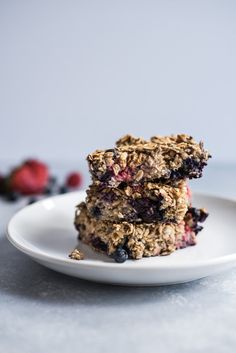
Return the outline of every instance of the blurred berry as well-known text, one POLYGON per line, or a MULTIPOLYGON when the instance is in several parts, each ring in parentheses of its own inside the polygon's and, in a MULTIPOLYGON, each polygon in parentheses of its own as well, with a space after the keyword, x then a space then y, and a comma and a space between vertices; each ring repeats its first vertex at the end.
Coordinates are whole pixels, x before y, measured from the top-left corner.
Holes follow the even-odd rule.
POLYGON ((4 176, 2 175, 0 175, 0 194, 5 194, 6 192, 6 180, 4 176))
POLYGON ((42 162, 37 160, 29 159, 24 162, 23 164, 17 167, 12 171, 8 177, 8 186, 11 191, 16 191, 23 195, 27 195, 38 194, 42 193, 48 183, 49 174, 48 173, 48 169, 47 165, 42 162))
POLYGON ((6 195, 6 197, 7 201, 14 202, 18 201, 20 197, 20 194, 18 192, 12 191, 10 192, 6 195))
POLYGON ((64 185, 62 185, 59 189, 59 193, 62 194, 64 194, 68 192, 68 188, 64 185))
POLYGON ((79 188, 81 186, 82 182, 82 177, 80 173, 78 172, 73 172, 69 174, 66 179, 66 185, 70 188, 79 188))
POLYGON ((28 203, 28 205, 35 203, 37 200, 38 199, 34 197, 30 197, 32 198, 29 198, 28 203))

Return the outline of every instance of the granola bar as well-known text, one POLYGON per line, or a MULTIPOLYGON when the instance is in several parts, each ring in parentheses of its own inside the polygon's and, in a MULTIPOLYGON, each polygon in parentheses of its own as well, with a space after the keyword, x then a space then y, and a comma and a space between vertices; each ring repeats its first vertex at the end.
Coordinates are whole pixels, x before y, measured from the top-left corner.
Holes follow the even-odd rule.
POLYGON ((148 141, 140 138, 136 138, 128 134, 116 142, 116 148, 105 150, 98 150, 87 156, 90 171, 94 181, 99 181, 103 186, 110 187, 117 187, 122 183, 140 183, 146 181, 167 181, 171 182, 187 178, 198 178, 202 176, 203 169, 210 157, 209 153, 203 148, 203 142, 196 143, 191 136, 183 135, 164 136, 166 137, 154 136, 148 141))
POLYGON ((76 211, 75 222, 75 226, 79 233, 79 239, 90 246, 97 251, 103 252, 112 257, 118 262, 123 262, 129 258, 136 259, 153 256, 164 255, 168 255, 177 249, 196 244, 196 235, 202 228, 198 223, 204 221, 208 214, 203 209, 199 210, 191 207, 187 212, 183 221, 178 224, 172 223, 139 223, 121 222, 121 223, 101 221, 91 217, 89 214, 85 203, 81 203, 76 211))
POLYGON ((86 204, 89 215, 99 220, 114 222, 120 222, 124 221, 131 222, 143 222, 147 223, 164 222, 174 222, 178 223, 184 219, 189 203, 189 198, 187 190, 187 186, 184 180, 173 186, 158 183, 146 182, 142 184, 135 184, 125 185, 121 188, 102 188, 99 183, 91 185, 87 192, 86 204))

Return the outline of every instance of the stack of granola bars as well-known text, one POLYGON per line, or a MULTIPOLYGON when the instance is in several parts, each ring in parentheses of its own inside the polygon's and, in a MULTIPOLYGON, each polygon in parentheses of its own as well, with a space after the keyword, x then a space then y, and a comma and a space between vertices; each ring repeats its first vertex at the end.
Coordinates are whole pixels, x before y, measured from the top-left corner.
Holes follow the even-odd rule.
POLYGON ((174 250, 196 244, 196 235, 202 228, 201 224, 207 216, 205 209, 197 209, 191 206, 190 192, 187 186, 187 179, 197 178, 201 177, 203 169, 210 155, 203 147, 203 143, 196 143, 189 135, 181 135, 162 137, 158 136, 152 137, 149 141, 127 135, 117 141, 115 148, 106 150, 98 150, 88 156, 88 161, 93 183, 87 191, 86 201, 77 206, 75 221, 76 228, 79 232, 79 239, 96 250, 104 252, 118 262, 123 262, 129 258, 138 259, 145 257, 171 254, 174 250))

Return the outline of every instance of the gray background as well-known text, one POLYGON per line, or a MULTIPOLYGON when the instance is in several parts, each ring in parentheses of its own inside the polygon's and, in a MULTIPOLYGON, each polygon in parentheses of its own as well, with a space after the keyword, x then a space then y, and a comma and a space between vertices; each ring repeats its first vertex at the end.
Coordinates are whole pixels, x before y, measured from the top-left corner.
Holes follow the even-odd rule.
POLYGON ((228 0, 221 1, 127 0, 112 1, 52 0, 28 1, 0 0, 0 118, 1 128, 0 151, 2 159, 15 160, 30 155, 35 155, 45 159, 78 161, 95 148, 111 146, 116 138, 127 132, 146 137, 155 134, 186 132, 204 140, 217 161, 236 161, 233 142, 235 134, 236 48, 236 2, 228 0))

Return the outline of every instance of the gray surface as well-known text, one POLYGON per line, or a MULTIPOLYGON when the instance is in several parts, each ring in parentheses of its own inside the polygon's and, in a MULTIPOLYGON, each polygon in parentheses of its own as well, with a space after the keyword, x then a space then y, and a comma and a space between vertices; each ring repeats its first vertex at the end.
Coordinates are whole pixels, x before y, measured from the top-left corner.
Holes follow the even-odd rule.
POLYGON ((231 142, 235 140, 236 118, 235 92, 236 88, 236 0, 39 0, 0 0, 0 98, 0 123, 1 129, 0 150, 3 157, 18 160, 30 154, 52 159, 70 159, 76 162, 95 148, 112 146, 116 138, 128 132, 147 137, 154 134, 185 132, 205 141, 217 160, 236 161, 236 154, 231 142))
MULTIPOLYGON (((0 258, 0 352, 12 353, 17 352, 32 353, 57 351, 62 352, 78 351, 87 353, 100 352, 118 353, 123 352, 169 352, 173 353, 182 352, 190 353, 195 352, 236 352, 236 337, 235 333, 236 319, 236 269, 223 274, 186 284, 167 287, 135 288, 117 287, 91 283, 62 275, 42 267, 12 247, 7 241, 3 233, 3 229, 7 220, 14 211, 14 207, 6 204, 1 217, 0 258)), ((236 197, 236 167, 209 166, 205 178, 198 182, 200 189, 236 197)))

